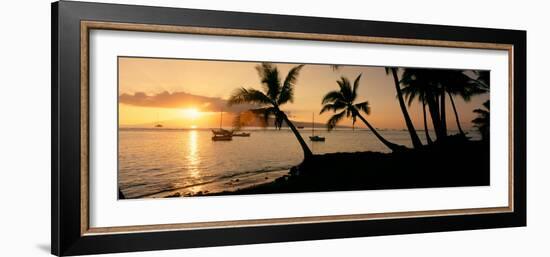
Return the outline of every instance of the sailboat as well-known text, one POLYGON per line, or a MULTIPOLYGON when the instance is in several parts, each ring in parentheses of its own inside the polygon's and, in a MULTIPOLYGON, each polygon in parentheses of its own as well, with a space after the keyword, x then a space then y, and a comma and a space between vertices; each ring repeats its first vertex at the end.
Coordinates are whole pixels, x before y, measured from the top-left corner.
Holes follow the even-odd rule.
POLYGON ((212 139, 212 141, 232 141, 233 131, 222 129, 223 113, 223 109, 220 113, 220 126, 218 130, 212 130, 213 135, 211 139, 212 139))
POLYGON ((312 115, 312 135, 309 137, 311 141, 318 142, 323 142, 325 141, 325 137, 319 136, 314 134, 315 127, 314 124, 314 112, 312 115))
POLYGON ((232 136, 233 135, 235 137, 250 137, 251 133, 243 132, 233 132, 232 136))
POLYGON ((162 128, 163 126, 163 125, 159 123, 159 116, 157 111, 157 121, 155 126, 153 127, 158 128, 162 128))

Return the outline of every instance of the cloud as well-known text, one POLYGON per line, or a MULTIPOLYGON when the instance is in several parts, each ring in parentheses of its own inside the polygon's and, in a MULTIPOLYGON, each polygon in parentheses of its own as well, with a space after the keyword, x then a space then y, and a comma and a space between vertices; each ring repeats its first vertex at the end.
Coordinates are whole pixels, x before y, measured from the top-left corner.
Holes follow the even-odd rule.
POLYGON ((173 108, 177 109, 182 108, 197 108, 204 112, 210 112, 208 111, 216 112, 222 110, 222 109, 227 112, 240 112, 256 107, 252 105, 245 104, 241 105, 236 105, 229 107, 227 105, 227 101, 221 98, 195 95, 184 92, 171 92, 164 91, 164 92, 152 95, 148 95, 143 92, 137 92, 133 94, 124 93, 119 96, 119 103, 135 106, 144 107, 169 108, 173 108))

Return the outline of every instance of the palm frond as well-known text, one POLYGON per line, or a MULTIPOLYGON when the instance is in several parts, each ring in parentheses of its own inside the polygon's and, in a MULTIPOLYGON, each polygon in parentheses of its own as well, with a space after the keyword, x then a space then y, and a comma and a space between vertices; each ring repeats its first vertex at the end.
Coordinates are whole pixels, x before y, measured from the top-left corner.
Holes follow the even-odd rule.
POLYGON ((327 128, 329 131, 333 129, 335 129, 334 128, 340 120, 341 120, 346 116, 346 112, 345 110, 341 112, 332 116, 327 122, 327 128))
POLYGON ((325 113, 323 112, 331 111, 335 112, 342 109, 346 108, 346 104, 343 102, 338 100, 332 103, 328 103, 324 105, 323 106, 320 112, 320 114, 325 113))
POLYGON ((270 98, 260 91, 252 88, 247 89, 243 87, 235 90, 228 100, 228 106, 239 104, 250 103, 248 104, 264 105, 273 104, 270 98))
POLYGON ((481 109, 474 109, 473 112, 478 114, 485 115, 483 114, 488 114, 489 112, 485 110, 481 109))
POLYGON ((360 82, 360 81, 362 74, 359 74, 355 80, 353 84, 352 97, 351 101, 355 100, 358 94, 357 90, 359 86, 360 82))
POLYGON ((283 104, 287 102, 293 102, 294 92, 294 87, 298 76, 300 71, 303 67, 305 65, 300 65, 293 67, 288 73, 283 84, 277 101, 279 105, 280 104, 283 104))
POLYGON ((357 110, 362 111, 368 115, 370 115, 371 111, 371 109, 368 101, 366 101, 359 103, 354 105, 354 106, 357 110))
POLYGON ((340 88, 340 92, 343 96, 346 101, 350 101, 352 98, 352 90, 350 82, 347 78, 342 76, 340 80, 338 81, 337 82, 340 88))
POLYGON ((263 86, 264 90, 270 98, 276 100, 280 92, 281 88, 279 73, 277 67, 270 63, 263 63, 255 67, 261 79, 261 82, 263 86))
POLYGON ((484 102, 483 105, 487 110, 490 110, 490 101, 488 100, 484 102))
POLYGON ((345 99, 340 91, 330 91, 323 97, 322 104, 331 103, 333 103, 337 101, 342 101, 345 99))

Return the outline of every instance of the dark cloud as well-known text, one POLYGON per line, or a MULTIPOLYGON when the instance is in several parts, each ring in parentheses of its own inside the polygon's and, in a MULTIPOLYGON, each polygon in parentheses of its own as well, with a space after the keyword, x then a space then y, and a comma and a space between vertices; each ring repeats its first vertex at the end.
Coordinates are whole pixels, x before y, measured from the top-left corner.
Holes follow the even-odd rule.
POLYGON ((246 104, 240 105, 235 105, 231 107, 227 107, 227 101, 221 98, 201 96, 182 92, 171 92, 164 91, 164 92, 152 95, 148 95, 143 92, 137 92, 133 94, 124 93, 119 96, 119 103, 136 106, 145 107, 170 108, 198 108, 202 111, 212 111, 214 112, 222 110, 222 109, 227 112, 241 112, 255 107, 256 106, 246 104))

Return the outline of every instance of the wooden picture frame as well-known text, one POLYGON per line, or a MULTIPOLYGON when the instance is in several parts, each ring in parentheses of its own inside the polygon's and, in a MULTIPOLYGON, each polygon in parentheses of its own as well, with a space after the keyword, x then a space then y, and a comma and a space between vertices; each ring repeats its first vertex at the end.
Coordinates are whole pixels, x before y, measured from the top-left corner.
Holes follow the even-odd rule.
POLYGON ((369 236, 522 226, 526 225, 526 31, 382 22, 229 12, 61 1, 52 4, 52 238, 52 255, 72 255, 230 245, 369 236), (509 55, 509 163, 508 206, 502 207, 457 209, 447 210, 337 215, 288 218, 201 222, 177 224, 126 226, 98 228, 89 226, 89 106, 89 32, 95 30, 130 31, 268 38, 403 45, 506 50, 509 55))

